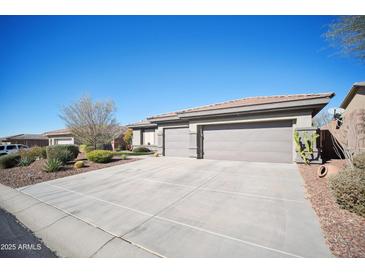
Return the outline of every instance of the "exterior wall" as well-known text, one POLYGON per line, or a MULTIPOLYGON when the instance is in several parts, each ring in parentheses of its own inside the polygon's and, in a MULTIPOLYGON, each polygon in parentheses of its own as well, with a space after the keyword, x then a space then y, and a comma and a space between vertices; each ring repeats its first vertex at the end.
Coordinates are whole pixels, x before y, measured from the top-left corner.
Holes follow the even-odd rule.
POLYGON ((132 145, 135 146, 141 145, 141 129, 133 129, 133 132, 132 145))
POLYGON ((142 141, 143 145, 155 145, 155 129, 146 129, 142 130, 142 141))
MULTIPOLYGON (((231 117, 221 117, 205 119, 197 119, 186 122, 159 124, 157 129, 155 131, 156 136, 155 141, 157 147, 157 151, 162 155, 164 154, 164 128, 189 127, 189 149, 191 158, 199 158, 199 151, 200 147, 198 138, 199 136, 198 132, 203 125, 222 124, 258 122, 284 120, 291 120, 293 124, 293 132, 298 127, 312 127, 312 115, 310 110, 304 110, 302 111, 296 111, 276 112, 261 114, 254 114, 231 117)), ((139 129, 133 131, 133 145, 141 145, 141 130, 139 129)), ((293 141, 292 146, 293 154, 293 161, 295 161, 296 157, 295 145, 293 141)))
POLYGON ((346 112, 351 112, 357 109, 365 108, 365 87, 361 87, 357 92, 351 101, 346 108, 346 112))

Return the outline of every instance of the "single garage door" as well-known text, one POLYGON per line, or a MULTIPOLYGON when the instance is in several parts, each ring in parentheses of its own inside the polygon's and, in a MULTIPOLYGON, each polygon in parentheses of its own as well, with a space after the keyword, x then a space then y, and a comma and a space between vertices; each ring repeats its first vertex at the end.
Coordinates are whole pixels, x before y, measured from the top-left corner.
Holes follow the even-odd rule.
POLYGON ((292 162, 292 121, 277 121, 273 122, 248 123, 240 124, 209 125, 203 127, 203 158, 208 159, 237 160, 243 161, 288 163, 292 162))
POLYGON ((164 131, 164 155, 167 156, 185 157, 189 157, 189 130, 186 126, 186 128, 166 128, 164 131))

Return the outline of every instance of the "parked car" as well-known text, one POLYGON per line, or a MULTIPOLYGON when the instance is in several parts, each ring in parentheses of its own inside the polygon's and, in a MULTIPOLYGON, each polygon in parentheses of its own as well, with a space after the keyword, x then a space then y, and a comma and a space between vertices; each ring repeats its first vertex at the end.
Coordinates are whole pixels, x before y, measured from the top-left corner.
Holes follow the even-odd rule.
POLYGON ((19 151, 21 149, 27 149, 28 147, 28 146, 20 144, 9 144, 7 145, 0 145, 0 156, 2 155, 6 155, 11 153, 15 153, 19 151))

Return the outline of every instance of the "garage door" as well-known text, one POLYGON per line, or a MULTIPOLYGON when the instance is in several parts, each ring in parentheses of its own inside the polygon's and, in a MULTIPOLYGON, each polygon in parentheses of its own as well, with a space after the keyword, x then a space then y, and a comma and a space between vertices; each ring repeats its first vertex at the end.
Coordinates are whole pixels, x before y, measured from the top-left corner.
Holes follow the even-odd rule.
POLYGON ((165 156, 187 157, 189 157, 189 132, 188 128, 172 128, 170 129, 165 129, 164 132, 164 152, 165 156))
POLYGON ((209 159, 236 160, 262 162, 279 162, 288 163, 292 162, 292 121, 276 121, 274 122, 248 123, 242 124, 211 125, 203 127, 203 158, 209 159))
POLYGON ((57 139, 53 140, 55 141, 55 144, 61 145, 74 144, 73 140, 71 139, 73 138, 65 138, 61 139, 57 139))

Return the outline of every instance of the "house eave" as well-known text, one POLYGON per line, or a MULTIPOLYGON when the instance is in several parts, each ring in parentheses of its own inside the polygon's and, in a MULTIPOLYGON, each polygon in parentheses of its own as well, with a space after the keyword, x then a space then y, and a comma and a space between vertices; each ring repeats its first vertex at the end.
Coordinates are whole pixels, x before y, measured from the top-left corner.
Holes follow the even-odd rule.
POLYGON ((151 122, 158 123, 173 122, 193 119, 206 118, 221 116, 244 115, 244 114, 257 113, 280 111, 290 110, 297 109, 306 109, 311 110, 313 116, 319 112, 323 107, 327 105, 330 100, 334 95, 334 93, 327 97, 285 102, 273 103, 247 106, 227 108, 225 109, 208 110, 191 112, 187 113, 178 113, 174 116, 153 118, 146 118, 151 122))
POLYGON ((353 98, 360 87, 365 87, 365 82, 358 82, 354 83, 350 90, 344 99, 340 106, 341 108, 346 109, 349 104, 353 98))

